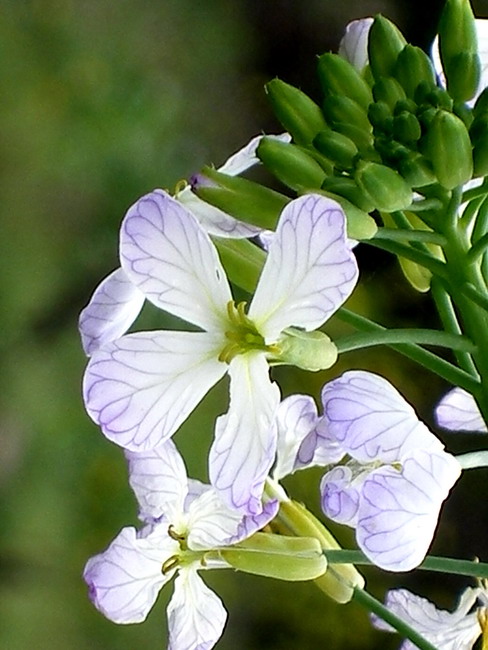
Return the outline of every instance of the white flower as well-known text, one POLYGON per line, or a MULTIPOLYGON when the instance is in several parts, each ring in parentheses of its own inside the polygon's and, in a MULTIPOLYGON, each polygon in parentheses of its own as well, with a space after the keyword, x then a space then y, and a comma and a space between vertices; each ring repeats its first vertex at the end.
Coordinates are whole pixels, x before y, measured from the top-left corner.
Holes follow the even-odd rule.
POLYGON ((269 379, 268 360, 276 357, 289 340, 287 330, 292 326, 309 331, 320 327, 347 298, 357 281, 357 265, 346 241, 344 213, 338 204, 319 195, 309 194, 292 201, 284 208, 247 316, 243 304, 235 306, 227 279, 213 243, 191 214, 176 200, 159 190, 146 195, 129 210, 122 224, 120 239, 121 266, 130 281, 145 298, 161 308, 197 327, 200 331, 175 331, 141 332, 122 336, 94 353, 88 365, 84 381, 84 398, 88 412, 109 439, 132 451, 143 451, 156 447, 172 435, 213 385, 228 371, 231 379, 229 412, 217 420, 215 441, 210 452, 210 475, 212 483, 225 494, 234 507, 253 512, 260 508, 262 488, 275 455, 276 440, 270 427, 279 399, 279 388, 269 379))
POLYGON ((370 17, 354 20, 347 25, 345 32, 340 42, 338 51, 339 55, 350 63, 361 73, 369 61, 368 54, 368 41, 369 31, 374 19, 370 17))

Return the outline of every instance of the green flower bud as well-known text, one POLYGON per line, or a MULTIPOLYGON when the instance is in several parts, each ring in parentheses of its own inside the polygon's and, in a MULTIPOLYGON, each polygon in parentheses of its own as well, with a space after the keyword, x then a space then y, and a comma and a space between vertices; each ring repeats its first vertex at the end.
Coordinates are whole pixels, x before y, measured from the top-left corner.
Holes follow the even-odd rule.
POLYGON ((406 44, 406 41, 399 29, 390 21, 379 14, 375 19, 369 31, 368 46, 368 53, 370 66, 375 82, 384 77, 389 77, 393 76, 393 72, 396 62, 398 56, 406 44))
MULTIPOLYGON (((302 505, 294 501, 290 500, 281 503, 279 512, 275 520, 271 523, 271 527, 286 534, 293 534, 302 536, 315 537, 324 551, 331 550, 339 550, 341 547, 333 536, 317 518, 302 505)), ((349 602, 353 596, 354 588, 362 588, 364 584, 364 578, 352 564, 336 564, 328 567, 327 572, 323 574, 315 581, 318 587, 337 602, 343 604, 349 602)))
POLYGON ((366 196, 358 186, 354 179, 346 176, 328 176, 325 180, 322 186, 323 190, 339 195, 352 203, 362 210, 368 213, 374 210, 375 206, 369 197, 366 196))
POLYGON ((309 145, 317 133, 327 127, 320 107, 302 91, 278 79, 275 79, 266 84, 265 89, 278 119, 286 130, 291 134, 295 142, 300 145, 309 145))
POLYGON ((370 132, 371 128, 366 111, 356 102, 348 97, 336 95, 330 95, 324 100, 323 107, 323 112, 327 121, 332 127, 336 124, 341 123, 345 123, 353 125, 366 132, 370 132))
POLYGON ((481 113, 475 118, 471 125, 469 129, 469 133, 472 143, 474 144, 479 136, 483 134, 487 130, 488 126, 488 110, 487 112, 481 113))
POLYGON ((470 138, 465 125, 456 115, 443 110, 438 110, 428 129, 424 142, 423 153, 430 160, 439 183, 444 187, 449 190, 461 185, 471 179, 473 170, 473 163, 470 138))
POLYGON ((473 153, 473 175, 476 177, 483 177, 488 175, 488 128, 481 133, 479 133, 474 144, 473 153))
POLYGON ((370 87, 355 68, 345 59, 337 54, 327 53, 319 57, 318 70, 318 75, 325 97, 332 95, 336 95, 349 98, 355 102, 366 111, 369 104, 373 99, 370 87))
POLYGON ((398 166, 398 171, 412 188, 418 188, 435 183, 436 179, 431 163, 423 156, 419 153, 412 153, 411 155, 399 161, 398 166))
POLYGON ((473 113, 475 118, 484 113, 488 111, 488 86, 479 95, 473 108, 473 113))
POLYGON ((353 167, 354 161, 358 153, 358 149, 354 142, 346 136, 331 130, 320 132, 314 139, 313 144, 316 149, 334 163, 338 167, 344 169, 349 169, 353 167))
POLYGON ((355 179, 358 185, 365 194, 370 197, 376 208, 381 211, 390 212, 406 209, 412 202, 413 194, 411 188, 408 184, 399 174, 389 167, 384 165, 372 162, 361 162, 358 166, 355 175, 355 179))
POLYGON ((336 362, 338 354, 336 346, 327 335, 318 330, 309 332, 290 327, 284 332, 277 345, 280 351, 279 354, 275 354, 270 361, 274 364, 280 364, 292 365, 313 372, 330 368, 336 362))
POLYGON ((430 125, 434 119, 438 112, 438 109, 433 107, 427 107, 427 106, 420 109, 417 113, 417 117, 423 129, 427 129, 430 125))
POLYGON ((406 98, 405 91, 396 79, 392 77, 385 77, 378 80, 373 87, 373 95, 376 102, 385 102, 390 108, 392 110, 397 102, 406 98))
MULTIPOLYGON (((347 225, 347 233, 349 238, 360 241, 371 239, 376 233, 378 229, 376 222, 367 212, 361 209, 355 204, 351 202, 345 197, 330 191, 323 189, 320 193, 336 201, 340 204, 346 215, 347 225)), ((358 193, 361 191, 355 186, 358 193)), ((355 184, 351 179, 344 179, 350 180, 355 184)), ((364 195, 362 195, 365 201, 364 195)))
POLYGON ((467 101, 473 97, 479 85, 481 66, 478 54, 477 35, 475 20, 469 0, 447 0, 442 11, 439 27, 439 46, 441 59, 447 83, 448 92, 456 101, 467 101))
POLYGON ((278 579, 290 581, 300 581, 314 579, 324 574, 327 568, 327 562, 322 550, 319 540, 313 537, 292 537, 270 533, 258 532, 234 546, 220 550, 219 555, 229 564, 239 570, 253 574, 278 579))
POLYGON ((201 173, 192 178, 192 190, 202 199, 236 218, 266 229, 274 230, 280 213, 289 200, 286 196, 249 180, 237 176, 233 177, 218 171, 210 167, 204 167, 201 173))
POLYGON ((407 96, 413 98, 417 87, 420 83, 429 84, 431 88, 436 88, 436 83, 435 72, 432 64, 428 56, 420 48, 407 44, 399 54, 393 72, 394 76, 405 90, 407 96))
POLYGON ((412 99, 406 98, 398 101, 395 105, 393 110, 394 116, 404 112, 410 112, 415 114, 417 110, 417 105, 412 99))
POLYGON ((391 132, 393 125, 392 112, 390 107, 386 102, 378 101, 370 104, 368 112, 368 118, 374 129, 374 131, 387 132, 391 132))
POLYGON ((355 125, 343 122, 334 124, 334 131, 346 136, 352 140, 356 145, 360 153, 366 156, 372 153, 373 147, 373 137, 371 132, 362 129, 355 125))
POLYGON ((455 102, 452 106, 452 112, 460 118, 469 130, 474 120, 474 115, 473 111, 466 103, 462 102, 455 102))
POLYGON ((453 109, 454 103, 448 92, 443 88, 438 87, 428 93, 426 97, 426 101, 435 107, 444 109, 450 111, 453 109))
POLYGON ((413 143, 420 139, 421 135, 421 126, 416 116, 411 113, 404 111, 394 117, 393 122, 393 135, 395 139, 402 143, 408 144, 409 143, 413 143))
POLYGON ((270 171, 284 184, 296 191, 305 188, 309 189, 321 187, 326 175, 322 168, 307 152, 296 145, 280 141, 275 138, 263 137, 257 149, 257 156, 270 171))

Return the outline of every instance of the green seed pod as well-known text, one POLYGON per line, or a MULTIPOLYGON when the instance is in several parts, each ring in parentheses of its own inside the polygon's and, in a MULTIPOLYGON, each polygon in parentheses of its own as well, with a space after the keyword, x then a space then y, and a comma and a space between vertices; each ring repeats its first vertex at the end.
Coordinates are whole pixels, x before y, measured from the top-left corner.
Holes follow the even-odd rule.
POLYGON ((431 163, 423 156, 420 153, 416 152, 398 162, 398 171, 412 188, 418 188, 435 183, 436 179, 431 163))
POLYGON ((393 110, 395 105, 397 102, 406 98, 405 91, 396 79, 392 77, 386 77, 378 80, 373 87, 373 96, 376 102, 384 102, 393 110))
POLYGON ((307 152, 296 145, 280 141, 275 138, 263 137, 257 149, 257 156, 270 171, 284 184, 296 191, 306 188, 311 189, 321 187, 326 175, 321 167, 307 152))
POLYGON ((375 18, 369 32, 368 45, 368 53, 370 66, 375 82, 384 77, 392 77, 397 58, 407 42, 399 30, 391 21, 378 14, 375 18))
POLYGON ((218 171, 210 167, 204 167, 201 173, 195 176, 192 185, 192 190, 202 199, 236 218, 258 226, 262 228, 274 230, 280 213, 289 200, 286 196, 249 180, 237 176, 233 177, 218 171))
POLYGON ((344 198, 365 212, 368 213, 375 209, 374 203, 365 195, 352 178, 344 176, 330 176, 325 179, 321 189, 344 198))
POLYGON ((404 111, 394 117, 393 122, 393 135, 395 139, 402 143, 406 144, 413 143, 420 139, 421 135, 421 126, 416 116, 411 113, 404 111))
POLYGON ((466 127, 460 118, 453 114, 443 110, 439 110, 429 126, 424 141, 423 153, 430 160, 439 183, 448 190, 464 184, 472 177, 473 165, 471 141, 466 127))
POLYGON ((412 202, 413 194, 410 185, 394 170, 384 165, 372 162, 361 162, 358 166, 355 175, 355 179, 359 187, 366 195, 370 197, 376 208, 381 211, 390 212, 406 209, 412 202))
POLYGON ((478 52, 477 33, 475 20, 469 0, 446 0, 439 24, 439 43, 440 55, 447 83, 448 92, 456 101, 467 101, 473 97, 479 85, 481 67, 478 52))
POLYGON ((278 79, 275 79, 266 84, 265 88, 277 117, 283 126, 292 136, 295 142, 300 145, 309 145, 317 133, 326 128, 326 124, 321 109, 313 100, 300 90, 278 79))
POLYGON ((319 57, 318 70, 318 75, 325 97, 332 95, 347 97, 355 102, 366 111, 369 104, 373 99, 370 87, 354 67, 342 57, 337 54, 327 53, 319 57))
POLYGON ((334 165, 342 169, 349 169, 353 167, 354 161, 358 153, 358 149, 354 142, 346 136, 331 130, 320 132, 314 139, 313 144, 316 149, 334 163, 334 165))
POLYGON ((333 127, 336 123, 347 123, 353 125, 366 132, 371 131, 371 126, 368 119, 367 112, 357 103, 348 97, 336 95, 330 95, 324 100, 323 107, 323 113, 328 124, 333 127))
POLYGON ((434 68, 428 56, 420 48, 407 44, 399 54, 393 70, 393 75, 404 89, 408 97, 413 98, 419 83, 428 84, 433 90, 436 86, 436 81, 434 68))

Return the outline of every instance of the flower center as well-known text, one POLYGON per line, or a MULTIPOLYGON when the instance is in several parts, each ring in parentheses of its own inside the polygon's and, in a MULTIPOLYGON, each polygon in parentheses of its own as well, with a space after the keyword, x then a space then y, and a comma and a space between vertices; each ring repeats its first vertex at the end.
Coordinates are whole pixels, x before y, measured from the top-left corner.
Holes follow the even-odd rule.
POLYGON ((176 530, 175 526, 171 524, 168 528, 168 536, 179 543, 179 551, 170 556, 162 565, 161 570, 164 576, 165 575, 176 569, 198 562, 201 566, 205 566, 205 554, 200 551, 193 551, 188 548, 186 533, 180 533, 176 530))
POLYGON ((227 304, 228 322, 229 327, 225 332, 225 336, 228 342, 224 346, 219 355, 218 360, 229 364, 235 356, 254 350, 260 350, 264 352, 276 353, 275 345, 267 345, 253 322, 245 313, 246 302, 241 302, 236 305, 232 300, 227 304))

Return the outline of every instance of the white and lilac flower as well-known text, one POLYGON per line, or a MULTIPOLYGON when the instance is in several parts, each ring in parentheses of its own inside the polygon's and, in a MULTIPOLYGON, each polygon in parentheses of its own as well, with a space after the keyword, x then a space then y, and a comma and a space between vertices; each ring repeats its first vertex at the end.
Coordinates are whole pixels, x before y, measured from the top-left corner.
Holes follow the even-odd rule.
MULTIPOLYGON (((102 347, 120 337, 131 327, 141 310, 144 302, 144 295, 120 267, 106 277, 96 289, 88 305, 82 310, 79 320, 79 327, 84 351, 89 356, 102 347)), ((249 238, 257 235, 263 230, 256 226, 243 223, 197 197, 191 190, 190 185, 186 185, 176 192, 175 198, 190 211, 204 229, 211 235, 228 238, 249 238)), ((263 136, 256 136, 244 147, 229 158, 218 171, 232 176, 241 174, 261 162, 256 155, 256 151, 263 136)), ((291 140, 290 134, 285 133, 278 135, 269 135, 268 137, 287 142, 291 140)))
MULTIPOLYGON (((439 650, 471 650, 482 633, 484 641, 488 632, 487 621, 488 594, 484 587, 473 588, 469 587, 463 593, 456 608, 453 612, 439 609, 429 601, 405 589, 390 590, 387 594, 385 604, 388 609, 419 633, 439 650), (478 600, 479 606, 472 610, 478 600)), ((397 631, 390 626, 377 616, 373 616, 373 624, 379 629, 391 632, 397 631)), ((407 640, 401 644, 401 650, 415 650, 416 646, 411 642, 407 640)))
POLYGON ((309 331, 322 325, 348 297, 357 282, 358 271, 355 259, 346 241, 344 213, 337 203, 319 195, 309 194, 290 202, 283 210, 254 296, 246 316, 243 303, 235 307, 227 279, 213 243, 189 211, 172 197, 158 190, 145 196, 130 208, 122 224, 120 239, 120 255, 123 272, 142 295, 158 307, 196 326, 202 331, 172 331, 140 332, 122 336, 93 353, 84 377, 84 398, 88 413, 101 427, 107 438, 132 451, 146 451, 161 444, 174 433, 212 386, 228 371, 231 379, 229 412, 217 420, 215 441, 210 452, 210 475, 212 483, 223 492, 234 507, 252 512, 259 510, 263 485, 275 455, 276 439, 270 427, 280 397, 278 387, 269 379, 268 360, 276 357, 291 325, 309 331))
POLYGON ((219 598, 205 584, 197 572, 212 568, 226 568, 230 566, 219 556, 219 549, 233 545, 247 538, 272 519, 277 510, 277 503, 269 501, 259 517, 244 517, 224 504, 214 488, 200 484, 195 494, 193 483, 187 479, 184 463, 172 441, 168 441, 161 447, 146 453, 127 453, 131 484, 139 504, 139 515, 145 526, 139 531, 132 527, 123 528, 106 550, 88 561, 84 573, 92 602, 109 619, 120 624, 137 623, 145 620, 156 599, 161 588, 175 576, 174 592, 168 607, 169 648, 176 650, 195 648, 210 650, 221 636, 228 615, 219 598))
POLYGON ((348 23, 344 34, 340 42, 338 51, 339 55, 350 63, 358 72, 362 72, 369 62, 368 51, 368 43, 369 31, 374 21, 373 17, 361 18, 348 23))
POLYGON ((372 373, 361 371, 351 371, 324 386, 322 398, 329 437, 335 440, 351 460, 326 472, 321 482, 322 508, 331 519, 355 528, 358 545, 368 558, 383 569, 406 572, 421 563, 428 550, 436 527, 440 509, 449 492, 461 473, 461 466, 453 456, 445 452, 442 444, 417 417, 413 409, 387 380, 372 373))
POLYGON ((435 410, 436 421, 439 426, 445 429, 455 431, 480 432, 486 433, 488 430, 474 397, 469 393, 463 389, 456 387, 448 392, 440 401, 435 410))

